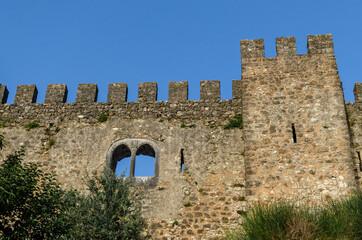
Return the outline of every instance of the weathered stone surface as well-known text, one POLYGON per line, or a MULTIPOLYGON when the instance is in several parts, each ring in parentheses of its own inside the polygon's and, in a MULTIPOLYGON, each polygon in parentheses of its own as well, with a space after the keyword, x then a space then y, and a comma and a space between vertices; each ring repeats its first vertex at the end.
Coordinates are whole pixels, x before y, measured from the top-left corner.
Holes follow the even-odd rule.
POLYGON ((60 103, 65 103, 67 99, 67 94, 68 92, 67 88, 65 84, 48 84, 48 86, 46 92, 45 103, 53 104, 60 103))
POLYGON ((184 82, 169 82, 169 88, 168 101, 173 102, 184 102, 188 100, 188 82, 186 81, 182 81, 184 82))
POLYGON ((140 102, 157 101, 157 90, 158 92, 157 83, 155 82, 146 82, 142 83, 139 83, 138 94, 138 101, 140 102))
POLYGON ((356 83, 354 89, 355 102, 358 103, 362 103, 362 83, 356 83))
MULTIPOLYGON (((295 200, 320 199, 328 196, 334 198, 347 193, 356 188, 356 183, 350 145, 349 133, 341 84, 338 74, 336 61, 333 55, 333 43, 330 35, 308 36, 308 55, 296 55, 289 49, 294 49, 293 38, 279 40, 278 58, 264 58, 264 56, 253 54, 254 58, 247 57, 242 59, 243 107, 243 121, 245 142, 246 180, 247 191, 250 190, 247 200, 266 200, 277 196, 295 200), (289 46, 281 49, 280 45, 289 46)), ((242 49, 242 55, 248 56, 248 52, 255 49, 242 49)))
POLYGON ((241 100, 242 98, 242 81, 240 80, 232 80, 232 94, 233 100, 241 100))
POLYGON ((201 81, 200 84, 200 100, 220 100, 220 81, 218 80, 214 80, 212 81, 201 81))
POLYGON ((107 102, 117 103, 120 102, 126 102, 127 100, 128 91, 127 84, 125 83, 112 83, 114 84, 109 84, 107 100, 107 102))
POLYGON ((9 93, 6 86, 5 85, 1 85, 0 83, 0 102, 1 104, 5 104, 7 101, 8 95, 9 93))
POLYGON ((36 102, 38 91, 35 85, 21 85, 17 87, 17 91, 15 97, 14 104, 19 104, 19 105, 23 104, 34 103, 36 102))
POLYGON ((98 89, 97 84, 79 84, 76 98, 76 103, 77 103, 96 102, 97 100, 98 93, 98 89))

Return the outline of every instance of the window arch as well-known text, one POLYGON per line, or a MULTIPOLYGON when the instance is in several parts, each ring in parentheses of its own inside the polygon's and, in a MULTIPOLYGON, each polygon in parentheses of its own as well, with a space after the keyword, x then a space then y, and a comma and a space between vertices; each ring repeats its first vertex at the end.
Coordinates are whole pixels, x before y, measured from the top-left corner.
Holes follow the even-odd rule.
POLYGON ((111 145, 107 153, 106 160, 109 167, 114 171, 115 171, 118 161, 131 156, 130 169, 130 177, 135 177, 136 155, 144 155, 154 157, 154 177, 136 177, 136 183, 141 182, 149 186, 150 182, 158 184, 157 183, 159 172, 159 156, 160 150, 158 146, 155 142, 149 140, 143 139, 124 139, 115 142, 111 145))
POLYGON ((154 149, 148 144, 146 143, 139 146, 136 152, 136 156, 142 155, 142 157, 136 157, 135 164, 135 171, 134 176, 154 176, 155 158, 156 155, 154 149))

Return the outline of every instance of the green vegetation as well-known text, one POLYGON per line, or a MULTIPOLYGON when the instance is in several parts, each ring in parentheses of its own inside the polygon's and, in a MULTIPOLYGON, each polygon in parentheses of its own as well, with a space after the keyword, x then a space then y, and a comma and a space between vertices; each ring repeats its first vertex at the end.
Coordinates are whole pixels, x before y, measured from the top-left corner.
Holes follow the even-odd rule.
POLYGON ((32 121, 30 122, 26 124, 25 124, 24 128, 25 127, 27 131, 30 131, 31 129, 39 127, 39 125, 36 121, 32 121))
POLYGON ((50 139, 47 141, 46 150, 48 150, 55 144, 55 140, 54 139, 50 139))
POLYGON ((228 124, 224 125, 224 129, 230 129, 237 128, 241 129, 243 128, 242 123, 243 125, 242 114, 238 114, 233 117, 233 118, 228 120, 229 122, 228 124))
POLYGON ((107 121, 108 117, 108 113, 101 113, 100 115, 99 113, 98 119, 97 117, 98 122, 103 122, 107 121))
POLYGON ((234 240, 252 240, 297 239, 303 239, 307 240, 318 239, 359 239, 362 235, 362 193, 358 192, 348 198, 337 201, 329 201, 325 206, 313 208, 298 208, 293 204, 282 202, 266 204, 259 204, 246 213, 242 212, 237 212, 245 217, 242 228, 232 231, 226 233, 225 239, 234 240))
MULTIPOLYGON (((141 215, 141 207, 139 203, 139 195, 131 190, 131 178, 117 178, 114 172, 107 167, 100 176, 88 178, 87 183, 87 194, 83 194, 76 191, 65 191, 61 189, 53 174, 45 173, 34 163, 23 163, 22 159, 24 149, 8 156, 0 166, 0 239, 109 239, 149 239, 142 233, 146 227, 146 221, 141 215)), ((0 134, 0 150, 4 145, 4 137, 0 134)))
POLYGON ((74 192, 70 202, 73 203, 69 210, 69 220, 74 224, 70 232, 70 239, 148 239, 142 235, 142 231, 147 227, 146 220, 141 215, 141 207, 137 200, 137 195, 130 190, 132 183, 132 179, 123 177, 117 178, 114 172, 107 168, 105 168, 101 176, 88 179, 87 184, 89 192, 87 195, 74 192))
POLYGON ((233 187, 242 187, 240 188, 244 187, 244 184, 240 183, 237 183, 233 184, 233 187))
POLYGON ((159 187, 158 190, 161 191, 165 189, 164 187, 159 187))
POLYGON ((0 239, 55 239, 67 233, 67 229, 70 228, 70 224, 67 220, 62 198, 64 193, 59 186, 54 176, 40 170, 36 164, 32 163, 22 164, 22 157, 24 154, 24 150, 20 151, 8 156, 0 167, 0 239))
POLYGON ((181 128, 193 128, 197 126, 195 124, 185 125, 183 122, 181 125, 181 128))
POLYGON ((189 207, 193 205, 189 202, 188 202, 184 204, 184 207, 189 207))
POLYGON ((179 225, 179 222, 176 220, 175 220, 172 225, 172 227, 179 225))
POLYGON ((6 121, 2 118, 0 118, 0 128, 2 128, 6 127, 6 121))

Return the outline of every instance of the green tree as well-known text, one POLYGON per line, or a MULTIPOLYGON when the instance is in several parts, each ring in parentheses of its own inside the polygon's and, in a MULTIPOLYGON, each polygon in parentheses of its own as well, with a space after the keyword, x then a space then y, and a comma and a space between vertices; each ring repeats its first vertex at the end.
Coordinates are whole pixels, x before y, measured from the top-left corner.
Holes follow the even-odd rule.
MULTIPOLYGON (((62 191, 53 175, 41 171, 37 165, 33 163, 22 163, 22 157, 24 154, 24 149, 8 156, 0 167, 0 239, 56 239, 66 233, 69 227, 64 213, 63 196, 64 192, 62 191)), ((4 138, 1 138, 1 143, 3 143, 4 138)))
POLYGON ((146 221, 141 215, 141 208, 139 201, 135 200, 135 196, 131 189, 132 180, 128 178, 117 178, 113 171, 106 167, 101 175, 93 177, 88 180, 87 184, 89 192, 86 194, 76 194, 72 196, 78 200, 69 202, 77 203, 69 211, 73 213, 71 222, 75 223, 71 235, 71 239, 119 239, 123 240, 128 239, 148 239, 143 233, 147 225, 146 221))

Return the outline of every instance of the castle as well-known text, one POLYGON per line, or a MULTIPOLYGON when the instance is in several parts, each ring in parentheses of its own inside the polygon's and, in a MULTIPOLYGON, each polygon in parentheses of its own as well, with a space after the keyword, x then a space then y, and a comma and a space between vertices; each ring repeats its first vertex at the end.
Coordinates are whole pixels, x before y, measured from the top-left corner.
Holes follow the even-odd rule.
POLYGON ((224 229, 237 226, 244 211, 254 202, 282 198, 305 202, 318 202, 323 199, 334 198, 348 194, 359 187, 362 168, 361 158, 362 144, 362 83, 357 83, 354 89, 355 103, 345 103, 334 53, 332 35, 308 35, 308 54, 297 55, 295 37, 276 38, 277 57, 265 59, 263 39, 241 41, 242 80, 233 80, 233 96, 231 100, 220 100, 220 81, 201 81, 200 86, 200 100, 194 101, 188 100, 188 82, 169 82, 169 101, 157 101, 157 83, 139 83, 138 102, 127 102, 127 85, 123 83, 110 84, 107 102, 96 102, 98 90, 96 84, 79 84, 75 103, 66 103, 67 91, 66 85, 49 84, 46 93, 45 103, 36 103, 37 91, 35 84, 18 86, 14 104, 6 104, 8 92, 5 85, 0 85, 0 103, 1 131, 7 141, 7 148, 1 153, 3 157, 24 145, 26 152, 25 160, 40 163, 46 171, 54 171, 64 187, 82 187, 84 172, 97 173, 107 164, 115 170, 118 162, 127 157, 131 157, 130 176, 134 174, 138 154, 155 157, 154 177, 136 177, 136 184, 144 187, 143 214, 149 221, 149 231, 155 239, 218 239, 224 229), (242 128, 225 128, 229 121, 241 113, 243 118, 242 128), (40 127, 27 130, 24 125, 34 120, 40 127), (108 116, 107 121, 99 122, 98 117, 104 113, 108 116))

